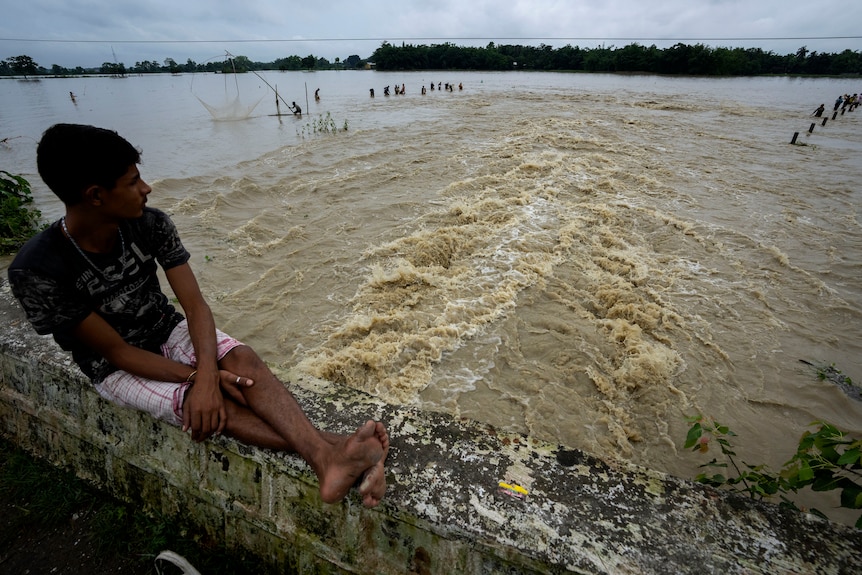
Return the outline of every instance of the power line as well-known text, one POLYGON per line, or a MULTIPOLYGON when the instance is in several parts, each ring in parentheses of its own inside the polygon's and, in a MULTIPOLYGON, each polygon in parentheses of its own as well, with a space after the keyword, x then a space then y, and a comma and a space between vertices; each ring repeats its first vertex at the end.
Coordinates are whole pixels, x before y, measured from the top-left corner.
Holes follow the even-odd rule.
POLYGON ((634 41, 661 42, 688 41, 731 41, 735 42, 750 41, 780 41, 791 40, 800 41, 823 40, 862 40, 862 36, 788 36, 786 37, 624 37, 429 37, 351 38, 302 38, 280 39, 234 39, 212 40, 85 40, 34 38, 0 38, 4 42, 53 43, 143 44, 178 44, 211 43, 223 44, 230 43, 289 43, 312 42, 345 42, 428 41, 446 41, 459 40, 482 41, 634 41))

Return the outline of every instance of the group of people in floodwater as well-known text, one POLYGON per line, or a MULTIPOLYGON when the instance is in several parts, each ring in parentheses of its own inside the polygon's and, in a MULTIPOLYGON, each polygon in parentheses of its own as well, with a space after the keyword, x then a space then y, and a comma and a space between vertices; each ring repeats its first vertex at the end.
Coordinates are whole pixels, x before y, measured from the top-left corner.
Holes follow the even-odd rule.
MULTIPOLYGON (((438 82, 436 85, 436 90, 441 91, 445 90, 447 91, 454 92, 455 88, 455 84, 445 83, 445 88, 443 82, 438 82)), ((394 87, 394 91, 395 95, 402 95, 406 94, 406 86, 402 83, 400 87, 396 84, 394 87)), ((384 86, 384 96, 390 96, 390 86, 384 86)), ((375 92, 374 88, 369 89, 370 97, 375 97, 375 92)), ((421 89, 421 94, 424 95, 427 93, 426 87, 424 84, 421 89)), ((430 90, 435 92, 435 85, 432 81, 430 84, 430 90)), ((463 90, 463 84, 459 83, 457 87, 459 91, 463 90)))
POLYGON ((849 107, 849 111, 851 111, 860 104, 859 99, 857 92, 852 95, 847 94, 838 97, 835 102, 833 110, 836 111, 840 108, 843 110, 849 107))
MULTIPOLYGON (((837 112, 839 108, 843 111, 851 111, 860 105, 860 98, 857 92, 851 95, 847 94, 838 96, 833 107, 833 111, 837 112)), ((825 104, 822 104, 811 114, 816 117, 821 117, 825 109, 825 104)))
MULTIPOLYGON (((446 83, 438 82, 435 89, 435 83, 430 82, 430 90, 447 91, 454 92, 456 87, 454 83, 446 83)), ((302 116, 302 109, 294 100, 288 108, 297 116, 302 116)), ((400 86, 396 84, 394 90, 395 95, 406 95, 406 86, 403 82, 400 86)), ((314 93, 314 98, 316 102, 320 102, 320 90, 318 87, 314 93)), ((384 96, 390 96, 390 85, 384 87, 384 96)), ((421 88, 421 94, 424 95, 427 93, 426 86, 423 84, 421 88)), ((375 91, 373 87, 369 90, 371 99, 375 97, 375 91)), ((459 91, 463 91, 463 83, 458 83, 457 88, 459 91)), ((276 93, 276 105, 278 105, 278 96, 276 93)), ((70 95, 74 102, 74 97, 70 91, 70 95)))
MULTIPOLYGON (((455 84, 437 82, 436 89, 440 91, 444 90, 454 92, 455 88, 455 84)), ((294 100, 288 108, 297 116, 302 116, 302 109, 294 100)), ((397 96, 406 94, 406 86, 403 82, 399 87, 396 83, 394 87, 394 92, 397 96)), ((318 87, 314 93, 314 98, 316 102, 320 102, 320 90, 318 87)), ((384 96, 390 96, 390 86, 384 86, 384 96)), ((421 88, 421 94, 424 95, 427 93, 426 87, 424 84, 421 88)), ((375 91, 373 87, 369 90, 371 98, 375 97, 375 91)), ((459 83, 457 87, 459 91, 463 90, 463 83, 459 83)), ((432 81, 430 87, 431 92, 435 90, 435 85, 432 81)), ((70 95, 74 102, 74 96, 70 91, 70 95)), ((278 95, 276 95, 276 103, 278 106, 278 95)))

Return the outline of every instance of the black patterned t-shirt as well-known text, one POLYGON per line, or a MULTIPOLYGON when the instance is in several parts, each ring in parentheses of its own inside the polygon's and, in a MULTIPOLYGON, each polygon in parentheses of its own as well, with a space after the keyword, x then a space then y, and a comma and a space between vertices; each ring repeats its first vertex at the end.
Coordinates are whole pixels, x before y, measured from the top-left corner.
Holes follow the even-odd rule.
POLYGON ((96 312, 110 324, 127 343, 156 353, 183 317, 171 304, 161 289, 157 273, 157 263, 165 270, 186 263, 190 256, 182 244, 174 225, 166 214, 154 208, 145 208, 142 217, 121 222, 122 241, 111 254, 85 252, 84 256, 63 233, 58 221, 32 238, 21 249, 7 271, 12 290, 37 333, 41 335, 51 334, 64 350, 71 351, 75 362, 95 384, 118 369, 72 335, 72 330, 92 312, 96 312))

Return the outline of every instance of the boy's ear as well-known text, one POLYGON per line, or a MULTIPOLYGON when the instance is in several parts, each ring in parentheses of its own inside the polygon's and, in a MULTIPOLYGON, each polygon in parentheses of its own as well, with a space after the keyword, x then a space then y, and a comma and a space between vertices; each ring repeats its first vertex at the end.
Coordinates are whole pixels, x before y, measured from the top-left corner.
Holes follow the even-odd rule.
POLYGON ((83 197, 84 201, 92 205, 101 205, 101 199, 102 187, 97 185, 92 185, 87 188, 84 192, 83 197))

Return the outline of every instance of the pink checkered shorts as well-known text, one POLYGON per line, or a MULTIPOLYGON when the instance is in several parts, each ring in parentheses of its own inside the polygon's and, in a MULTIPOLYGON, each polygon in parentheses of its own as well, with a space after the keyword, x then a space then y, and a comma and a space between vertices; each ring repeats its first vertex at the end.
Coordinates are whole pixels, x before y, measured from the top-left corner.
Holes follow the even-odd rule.
MULTIPOLYGON (((111 374, 95 387, 98 393, 105 399, 121 406, 130 407, 146 412, 161 420, 181 427, 183 419, 182 408, 185 393, 190 383, 161 382, 147 379, 120 370, 111 374)), ((196 366, 197 360, 188 329, 187 321, 183 320, 172 332, 168 339, 160 348, 163 356, 191 366, 196 366)), ((220 361, 227 353, 243 343, 216 329, 217 347, 217 357, 220 361)))

